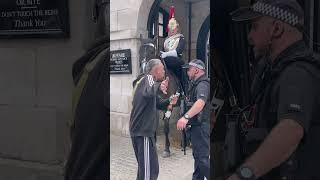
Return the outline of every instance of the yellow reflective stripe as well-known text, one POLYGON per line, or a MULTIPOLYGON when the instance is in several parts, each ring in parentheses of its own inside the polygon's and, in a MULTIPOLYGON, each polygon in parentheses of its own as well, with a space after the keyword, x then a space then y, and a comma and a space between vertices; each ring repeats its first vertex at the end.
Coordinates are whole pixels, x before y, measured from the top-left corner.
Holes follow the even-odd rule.
POLYGON ((86 64, 84 68, 80 78, 78 82, 75 86, 72 93, 72 117, 68 124, 72 127, 73 127, 75 122, 74 123, 75 114, 82 92, 86 84, 89 74, 94 68, 95 66, 99 61, 105 59, 98 55, 94 60, 86 64))
POLYGON ((140 83, 144 78, 143 76, 136 84, 134 87, 132 94, 132 97, 134 97, 136 90, 136 89, 140 83))

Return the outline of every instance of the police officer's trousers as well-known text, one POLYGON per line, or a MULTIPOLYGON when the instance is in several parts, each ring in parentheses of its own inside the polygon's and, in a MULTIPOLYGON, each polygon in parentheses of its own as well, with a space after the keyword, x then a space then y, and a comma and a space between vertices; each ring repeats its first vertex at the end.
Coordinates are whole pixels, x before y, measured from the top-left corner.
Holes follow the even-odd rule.
POLYGON ((155 138, 152 137, 134 136, 132 137, 131 137, 134 150, 135 154, 138 164, 137 180, 156 180, 158 177, 159 171, 159 167, 157 151, 156 147, 155 138))
POLYGON ((208 123, 202 123, 201 125, 197 126, 191 126, 190 132, 191 140, 192 147, 194 160, 195 160, 193 178, 192 180, 203 180, 205 176, 207 180, 210 180, 210 163, 209 159, 210 149, 210 133, 209 135, 210 128, 208 123))

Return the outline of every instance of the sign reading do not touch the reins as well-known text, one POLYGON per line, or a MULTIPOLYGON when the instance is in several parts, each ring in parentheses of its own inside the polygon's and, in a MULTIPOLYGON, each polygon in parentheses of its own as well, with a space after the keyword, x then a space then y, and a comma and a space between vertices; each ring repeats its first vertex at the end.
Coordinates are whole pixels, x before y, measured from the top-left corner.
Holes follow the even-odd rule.
POLYGON ((132 67, 131 54, 131 50, 129 49, 126 49, 122 50, 110 51, 110 74, 131 74, 132 72, 132 67))
POLYGON ((0 38, 19 37, 68 37, 69 35, 68 4, 68 0, 0 0, 0 38))

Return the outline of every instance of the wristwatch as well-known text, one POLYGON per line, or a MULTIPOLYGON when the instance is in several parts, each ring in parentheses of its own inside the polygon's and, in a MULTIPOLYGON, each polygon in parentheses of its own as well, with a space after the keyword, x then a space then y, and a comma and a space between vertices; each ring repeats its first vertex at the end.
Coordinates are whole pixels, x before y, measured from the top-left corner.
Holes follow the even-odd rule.
POLYGON ((250 168, 245 166, 241 166, 236 172, 237 176, 242 180, 256 180, 256 178, 253 172, 250 168))
POLYGON ((190 119, 190 117, 186 112, 186 115, 185 113, 183 117, 188 120, 190 119))

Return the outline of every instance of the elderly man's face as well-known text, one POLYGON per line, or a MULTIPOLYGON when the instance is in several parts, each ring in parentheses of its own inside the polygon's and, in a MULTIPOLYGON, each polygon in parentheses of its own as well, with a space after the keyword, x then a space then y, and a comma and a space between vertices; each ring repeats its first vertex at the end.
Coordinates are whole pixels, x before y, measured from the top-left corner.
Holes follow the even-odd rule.
POLYGON ((274 20, 272 18, 268 17, 259 17, 261 18, 254 19, 252 22, 250 31, 248 35, 248 38, 249 44, 253 46, 253 48, 255 59, 259 59, 265 55, 267 55, 266 54, 268 50, 268 46, 269 46, 272 35, 273 24, 274 20))
POLYGON ((165 72, 163 64, 157 64, 159 65, 155 65, 152 69, 151 71, 151 75, 155 78, 155 81, 160 81, 164 80, 165 76, 165 72))

